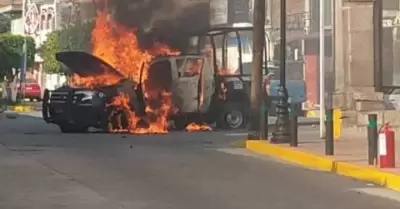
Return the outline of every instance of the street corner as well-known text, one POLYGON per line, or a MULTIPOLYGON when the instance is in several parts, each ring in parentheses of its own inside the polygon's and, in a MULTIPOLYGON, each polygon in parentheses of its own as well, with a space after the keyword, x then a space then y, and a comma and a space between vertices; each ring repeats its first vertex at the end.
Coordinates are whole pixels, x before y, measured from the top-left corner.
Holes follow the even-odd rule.
POLYGON ((287 145, 280 145, 272 144, 266 141, 256 140, 247 140, 245 143, 245 148, 258 154, 265 155, 274 158, 282 160, 307 168, 320 170, 321 171, 334 173, 338 175, 349 177, 354 179, 373 183, 393 190, 400 191, 400 175, 386 171, 381 170, 373 166, 360 165, 344 161, 337 161, 332 158, 318 155, 299 150, 299 149, 290 147, 287 145))
POLYGON ((36 110, 36 107, 32 105, 12 105, 14 106, 10 106, 8 109, 15 112, 21 112, 23 113, 32 112, 36 110))

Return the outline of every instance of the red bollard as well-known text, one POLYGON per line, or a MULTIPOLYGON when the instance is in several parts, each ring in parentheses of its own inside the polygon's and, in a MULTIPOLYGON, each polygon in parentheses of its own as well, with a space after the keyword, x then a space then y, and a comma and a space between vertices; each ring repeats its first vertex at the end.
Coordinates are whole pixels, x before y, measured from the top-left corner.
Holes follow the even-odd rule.
POLYGON ((378 139, 378 148, 379 164, 380 168, 395 168, 395 134, 390 125, 388 123, 384 126, 383 130, 380 131, 378 139))

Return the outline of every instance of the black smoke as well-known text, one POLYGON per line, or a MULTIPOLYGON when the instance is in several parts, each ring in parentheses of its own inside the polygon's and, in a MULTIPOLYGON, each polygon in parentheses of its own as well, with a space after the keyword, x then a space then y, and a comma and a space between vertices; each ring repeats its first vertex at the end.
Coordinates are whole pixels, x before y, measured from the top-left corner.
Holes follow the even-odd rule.
POLYGON ((154 40, 165 43, 175 48, 180 49, 185 48, 187 41, 186 32, 200 29, 209 28, 209 0, 109 0, 108 7, 113 18, 117 22, 128 27, 137 29, 139 41, 142 47, 148 47, 152 44, 154 40))

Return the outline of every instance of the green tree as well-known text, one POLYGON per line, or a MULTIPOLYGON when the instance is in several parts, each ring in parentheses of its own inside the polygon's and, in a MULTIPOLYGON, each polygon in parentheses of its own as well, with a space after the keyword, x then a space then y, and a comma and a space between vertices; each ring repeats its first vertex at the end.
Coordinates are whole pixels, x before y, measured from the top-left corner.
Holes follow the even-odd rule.
POLYGON ((90 52, 91 50, 91 32, 93 28, 93 22, 91 21, 87 21, 89 22, 81 23, 65 27, 64 29, 60 31, 59 35, 61 36, 59 38, 60 42, 60 49, 64 51, 85 51, 90 52))
POLYGON ((5 17, 0 15, 0 33, 5 33, 10 32, 11 26, 11 22, 9 18, 5 17))
POLYGON ((34 63, 35 51, 35 43, 32 37, 25 37, 20 35, 16 35, 5 33, 0 35, 0 78, 4 78, 5 75, 9 80, 15 79, 14 78, 19 72, 22 66, 23 53, 24 39, 26 38, 27 56, 26 62, 27 62, 26 68, 32 67, 34 63), (13 69, 16 71, 13 73, 13 69))
POLYGON ((58 31, 55 31, 48 35, 46 42, 41 47, 40 53, 44 60, 44 70, 49 73, 60 73, 64 71, 63 65, 60 65, 55 58, 55 53, 62 51, 84 51, 91 52, 91 32, 93 28, 93 21, 86 21, 82 12, 82 8, 85 15, 91 8, 83 8, 81 3, 79 1, 75 1, 70 5, 60 4, 60 7, 65 7, 62 9, 60 9, 60 19, 62 23, 62 29, 58 31))
POLYGON ((69 25, 65 27, 59 31, 55 31, 51 33, 47 36, 47 39, 42 46, 40 50, 40 54, 44 60, 44 70, 48 73, 59 73, 63 72, 63 68, 60 64, 55 58, 55 53, 62 51, 91 51, 91 33, 93 26, 93 22, 87 22, 85 23, 78 23, 74 25, 69 25))
POLYGON ((59 38, 60 36, 58 31, 55 31, 47 35, 47 39, 43 45, 42 46, 39 52, 44 61, 43 66, 44 70, 45 69, 46 73, 57 73, 61 72, 61 67, 55 57, 55 54, 60 51, 60 47, 59 38))

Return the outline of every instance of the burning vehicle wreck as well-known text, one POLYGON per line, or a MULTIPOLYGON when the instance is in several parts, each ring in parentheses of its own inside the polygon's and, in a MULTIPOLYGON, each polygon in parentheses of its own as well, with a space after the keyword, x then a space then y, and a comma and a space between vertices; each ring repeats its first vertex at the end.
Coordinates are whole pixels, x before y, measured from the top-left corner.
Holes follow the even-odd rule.
POLYGON ((141 103, 143 96, 137 83, 127 78, 107 63, 92 55, 84 52, 61 52, 56 55, 56 59, 65 65, 69 70, 78 75, 83 79, 89 77, 97 80, 91 87, 73 86, 64 86, 52 91, 45 90, 43 105, 43 117, 46 122, 57 124, 63 133, 69 133, 84 132, 90 127, 99 128, 105 130, 110 130, 118 128, 127 128, 129 121, 129 114, 126 109, 116 107, 109 105, 115 97, 121 94, 126 94, 129 98, 129 108, 139 115, 144 115, 144 105, 141 103), (102 78, 103 75, 107 75, 107 78, 102 78))
MULTIPOLYGON (((65 86, 52 91, 46 90, 43 102, 43 117, 47 123, 57 124, 64 133, 84 132, 90 127, 100 128, 105 131, 127 131, 132 130, 136 133, 145 133, 154 120, 160 120, 149 109, 164 109, 165 120, 174 122, 176 129, 184 129, 188 126, 196 126, 201 129, 210 129, 204 124, 216 122, 220 128, 238 128, 245 125, 244 120, 237 126, 228 123, 225 117, 226 111, 232 110, 233 104, 222 106, 223 98, 216 90, 214 74, 213 68, 206 57, 198 54, 188 55, 171 55, 155 57, 149 64, 148 68, 141 67, 140 75, 146 75, 147 79, 140 77, 138 83, 126 77, 116 69, 99 58, 84 52, 61 52, 56 55, 56 58, 78 76, 84 83, 86 79, 91 78, 90 86, 83 87, 77 86, 65 86), (162 103, 169 97, 168 105, 162 103), (146 93, 144 89, 153 89, 146 93)), ((235 111, 245 111, 238 106, 235 111)))
POLYGON ((250 74, 245 73, 243 63, 251 59, 246 50, 250 44, 241 44, 238 29, 233 28, 229 29, 203 30, 180 34, 183 36, 167 36, 162 39, 147 38, 152 44, 141 45, 137 29, 124 26, 110 18, 109 11, 99 9, 91 35, 91 53, 81 52, 59 52, 56 56, 57 60, 62 63, 74 73, 70 79, 70 85, 50 91, 46 90, 43 101, 43 117, 47 123, 52 123, 58 125, 63 133, 84 132, 90 127, 95 127, 110 132, 125 132, 141 134, 150 133, 167 133, 174 123, 176 129, 185 129, 189 131, 204 130, 211 130, 209 124, 216 124, 219 129, 238 129, 243 128, 248 124, 250 101, 250 74), (170 43, 181 43, 176 45, 170 43))

